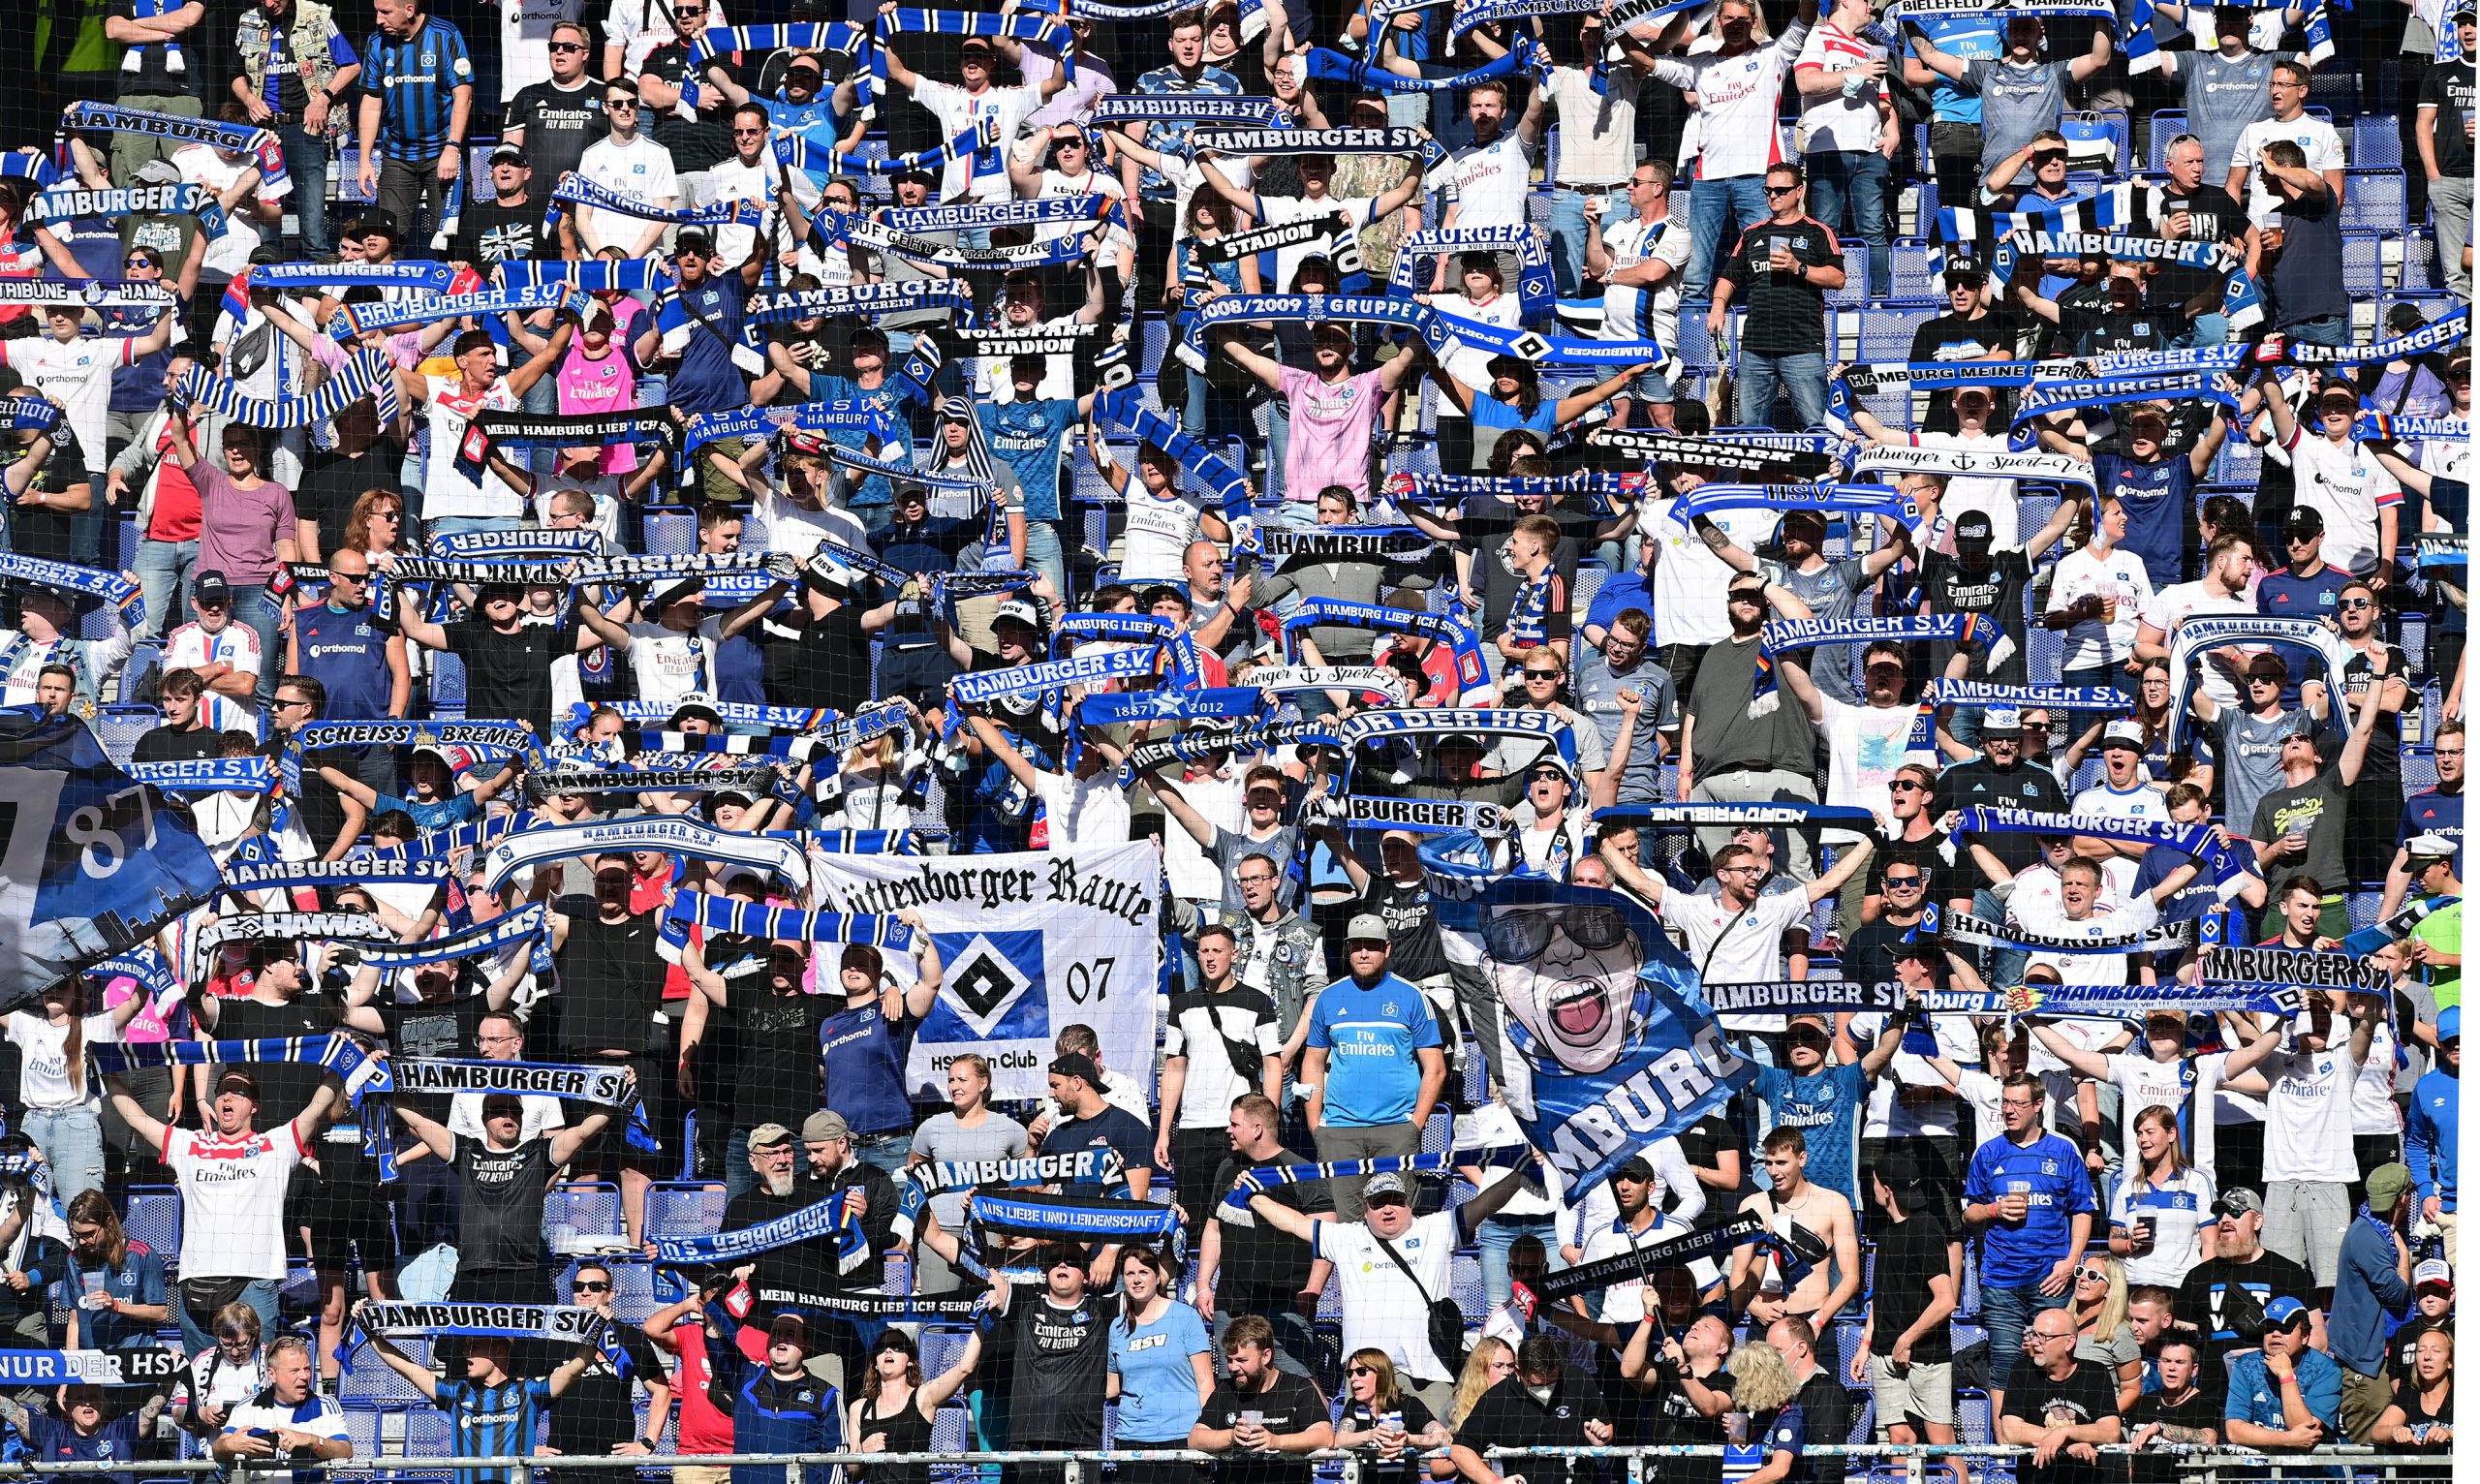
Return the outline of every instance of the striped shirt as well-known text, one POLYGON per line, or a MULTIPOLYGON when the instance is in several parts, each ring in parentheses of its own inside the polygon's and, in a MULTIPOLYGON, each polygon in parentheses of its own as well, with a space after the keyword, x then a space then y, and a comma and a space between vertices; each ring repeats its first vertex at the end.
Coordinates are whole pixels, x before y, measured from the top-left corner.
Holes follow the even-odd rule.
POLYGON ((385 158, 404 163, 431 164, 448 145, 454 90, 474 83, 474 70, 464 37, 451 22, 425 15, 412 34, 400 41, 374 31, 363 48, 371 60, 363 86, 381 94, 383 104, 377 146, 385 158))
MULTIPOLYGON (((549 1383, 542 1378, 522 1378, 489 1386, 471 1380, 438 1383, 433 1397, 436 1407, 450 1413, 454 1453, 465 1457, 528 1456, 533 1453, 542 1411, 552 1401, 549 1383)), ((508 1469, 463 1468, 454 1471, 454 1484, 502 1484, 511 1476, 508 1469)))

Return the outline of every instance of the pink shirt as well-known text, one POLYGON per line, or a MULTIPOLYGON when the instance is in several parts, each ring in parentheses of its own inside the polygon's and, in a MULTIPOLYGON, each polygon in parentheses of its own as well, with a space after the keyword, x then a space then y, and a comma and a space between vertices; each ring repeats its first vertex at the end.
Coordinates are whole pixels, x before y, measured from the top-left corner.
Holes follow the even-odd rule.
POLYGON ((221 572, 234 586, 264 586, 277 570, 276 541, 296 539, 295 510, 291 490, 271 481, 262 481, 255 489, 240 489, 221 467, 202 457, 189 471, 202 504, 198 570, 221 572))
MULTIPOLYGON (((600 359, 588 356, 581 343, 572 344, 556 373, 558 412, 565 416, 600 415, 632 409, 636 405, 636 376, 621 344, 615 339, 600 359)), ((639 464, 634 448, 626 444, 604 448, 600 472, 616 476, 633 472, 639 464)))
POLYGON ((1314 373, 1287 366, 1281 373, 1281 390, 1289 407, 1290 433, 1285 467, 1286 500, 1313 503, 1325 486, 1342 484, 1352 491, 1357 502, 1366 503, 1369 497, 1369 457, 1373 429, 1384 398, 1379 371, 1366 372, 1330 386, 1314 373))

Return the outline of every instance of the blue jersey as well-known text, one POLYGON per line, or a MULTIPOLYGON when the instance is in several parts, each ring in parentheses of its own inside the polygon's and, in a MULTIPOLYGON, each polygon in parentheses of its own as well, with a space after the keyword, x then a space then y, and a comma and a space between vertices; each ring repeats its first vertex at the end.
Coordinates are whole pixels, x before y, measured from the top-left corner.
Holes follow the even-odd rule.
POLYGON ((1212 1342, 1198 1311, 1173 1301, 1157 1319, 1137 1324, 1114 1323, 1109 1330, 1108 1370, 1122 1378, 1117 1416, 1117 1435, 1124 1448, 1132 1442, 1185 1446, 1191 1427, 1200 1418, 1203 1397, 1199 1395, 1192 1357, 1211 1354, 1212 1342))
POLYGON ((474 84, 474 69, 464 37, 453 24, 433 15, 424 15, 414 34, 399 42, 374 31, 365 46, 370 62, 360 82, 365 90, 379 94, 383 105, 378 136, 379 150, 388 161, 430 167, 448 146, 454 89, 474 84))
POLYGON ((2192 508, 2193 471, 2185 454, 2170 454, 2141 462, 2106 452, 2095 457, 2095 479, 2101 492, 2117 495, 2127 512, 2127 531, 2120 544, 2141 558, 2155 592, 2183 580, 2186 543, 2185 532, 2186 511, 2192 508))
POLYGON ((742 334, 747 292, 738 270, 708 273, 697 286, 681 285, 671 292, 688 319, 688 333, 677 367, 666 382, 670 403, 686 413, 703 414, 748 407, 748 385, 730 357, 742 334))
POLYGON ((2415 794, 2406 799, 2397 832, 2398 847, 2417 835, 2433 833, 2446 837, 2460 846, 2463 834, 2464 806, 2460 791, 2449 793, 2432 789, 2415 794))
MULTIPOLYGON (((2233 1357, 2223 1415, 2225 1420, 2246 1420, 2263 1428, 2284 1427, 2282 1385, 2267 1373, 2263 1352, 2249 1349, 2233 1357)), ((2323 1424, 2328 1435, 2340 1436, 2341 1371, 2338 1363, 2323 1351, 2310 1348, 2302 1351, 2294 1360, 2296 1386, 2309 1412, 2323 1424)))
POLYGON ((908 1027, 890 1023, 875 999, 865 1008, 842 1010, 824 1019, 820 1030, 826 1107, 842 1115, 856 1133, 876 1133, 904 1128, 912 1125, 912 1106, 903 1082, 908 1027))
POLYGON ((1965 1193, 1968 1204, 1990 1204, 2010 1193, 2024 1193, 2030 1201, 2027 1215, 2020 1222, 1993 1221, 1982 1229, 1982 1282, 1985 1286, 2015 1288, 2038 1284, 2061 1259, 2074 1255, 2069 1238, 2071 1216, 2094 1211, 2091 1183, 2080 1149, 2055 1133, 2044 1133, 2027 1147, 2002 1134, 1981 1145, 1969 1163, 1965 1193))
MULTIPOLYGON (((103 1291, 125 1303, 149 1306, 166 1304, 168 1284, 164 1258, 141 1242, 132 1240, 124 1261, 117 1269, 81 1264, 72 1252, 68 1273, 53 1286, 58 1304, 65 1309, 75 1307, 85 1288, 81 1273, 100 1276, 103 1291)), ((87 1349, 110 1349, 154 1342, 153 1326, 108 1310, 79 1310, 78 1314, 81 1344, 87 1349)))
MULTIPOLYGON (((1949 16, 1926 16, 1915 22, 1932 43, 1943 50, 1966 61, 1999 59, 2003 53, 2003 23, 1978 15, 1960 15, 1949 16)), ((1950 79, 1938 76, 1931 89, 1934 122, 1979 124, 1982 120, 1982 100, 1979 92, 1964 90, 1950 79)))
POLYGON ((1779 1067, 1759 1067, 1756 1091, 1778 1125, 1800 1128, 1808 1147, 1807 1178, 1846 1197, 1857 1210, 1857 1145, 1867 1104, 1870 1077, 1859 1064, 1836 1064, 1811 1076, 1796 1076, 1779 1067))
POLYGON ((981 403, 977 413, 992 454, 1013 471, 1023 490, 1025 519, 1054 521, 1062 517, 1058 487, 1065 432, 1076 420, 1076 403, 1063 399, 1039 399, 1000 404, 981 403))
MULTIPOLYGON (((134 1409, 100 1426, 94 1434, 81 1434, 66 1419, 42 1410, 28 1413, 25 1438, 29 1462, 63 1464, 107 1461, 134 1462, 138 1457, 137 1442, 140 1414, 134 1409)), ((132 1474, 115 1472, 79 1475, 95 1484, 131 1484, 132 1474)))
POLYGON ((2335 618, 2340 589, 2348 580, 2347 575, 2329 566, 2311 577, 2299 577, 2286 569, 2265 574, 2257 584, 2258 610, 2267 616, 2335 618))
POLYGON ((295 611, 294 623, 300 651, 301 672, 320 681, 326 693, 326 713, 337 718, 379 718, 388 716, 393 679, 386 659, 390 635, 377 623, 371 607, 340 608, 325 603, 295 611))
POLYGON ((1325 1124, 1334 1127, 1377 1127, 1407 1122, 1415 1108, 1420 1078, 1418 1050, 1442 1046, 1441 1033, 1423 993, 1416 987, 1390 973, 1367 987, 1348 976, 1323 989, 1311 1008, 1307 1046, 1328 1052, 1323 1107, 1325 1124))
MULTIPOLYGON (((433 1405, 450 1414, 454 1452, 469 1457, 530 1456, 534 1450, 542 1412, 552 1401, 547 1379, 511 1379, 494 1387, 471 1380, 437 1382, 433 1405)), ((512 1476, 509 1469, 465 1468, 455 1470, 454 1484, 501 1484, 512 1476)))

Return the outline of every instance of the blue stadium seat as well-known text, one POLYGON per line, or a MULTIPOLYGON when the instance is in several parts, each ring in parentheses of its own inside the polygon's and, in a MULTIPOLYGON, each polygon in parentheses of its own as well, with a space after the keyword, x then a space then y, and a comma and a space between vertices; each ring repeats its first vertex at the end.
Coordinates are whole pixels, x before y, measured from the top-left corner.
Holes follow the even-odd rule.
POLYGON ((650 1239, 711 1235, 721 1229, 726 1195, 721 1184, 684 1183, 659 1183, 648 1189, 644 1214, 644 1235, 650 1239))
POLYGON ((434 714, 445 716, 451 711, 458 718, 462 717, 466 696, 466 670, 463 661, 455 655, 445 652, 435 652, 429 656, 431 665, 430 699, 434 714))
POLYGON ((611 1186, 581 1187, 568 1186, 545 1192, 543 1211, 543 1228, 546 1241, 552 1241, 557 1255, 556 1234, 566 1229, 574 1239, 596 1237, 624 1238, 625 1232, 619 1190, 611 1186))
POLYGON ((2425 227, 2415 227, 2405 233, 2402 239, 2402 258, 2400 285, 2406 292, 2445 292, 2443 266, 2438 259, 2434 231, 2425 227))
POLYGON ((132 1187, 122 1223, 127 1234, 166 1258, 169 1263, 176 1263, 181 1245, 183 1211, 178 1190, 170 1187, 132 1187))
POLYGON ((2168 142, 2187 129, 2187 113, 2183 109, 2154 111, 2151 116, 2147 164, 2149 170, 2157 171, 2165 169, 2168 142))
POLYGON ((162 670, 165 646, 158 640, 143 640, 135 643, 121 672, 118 698, 123 702, 136 702, 155 685, 162 670))
MULTIPOLYGON (((339 1377, 338 1401, 350 1407, 356 1405, 374 1407, 416 1406, 429 1410, 429 1401, 408 1380, 383 1362, 367 1340, 356 1345, 351 1356, 351 1369, 339 1377)), ((393 1341, 395 1348, 408 1358, 428 1365, 434 1352, 431 1339, 407 1337, 393 1341)))
MULTIPOLYGON (((1857 360, 1862 363, 1903 362, 1908 358, 1913 338, 1919 327, 1946 311, 1943 302, 1934 298, 1906 302, 1891 301, 1872 303, 1861 315, 1857 360)), ((1902 269, 1898 266, 1897 277, 1902 278, 1902 269)))
POLYGON ((1880 289, 1873 286, 1873 296, 1883 301, 1937 298, 1942 286, 1930 267, 1927 238, 1897 238, 1891 245, 1891 284, 1880 289))
POLYGON ((2347 148, 2347 158, 2350 165, 2369 168, 2404 166, 2398 121, 2393 115, 2373 114, 2353 118, 2347 148))
POLYGON ((642 513, 641 526, 645 554, 652 556, 685 555, 697 550, 697 517, 694 511, 673 508, 649 508, 642 513))
POLYGON ((2372 232, 2399 237, 2407 230, 2405 180, 2400 168, 2372 169, 2346 168, 2342 226, 2344 232, 2372 232))
POLYGON ((2342 237, 2342 263, 2345 290, 2352 294, 2374 294, 2384 291, 2383 237, 2373 232, 2345 232, 2342 237))
POLYGON ((139 739, 161 723, 163 714, 152 705, 108 705, 102 708, 94 723, 93 729, 97 740, 115 762, 125 764, 130 761, 139 739))
POLYGON ((1830 306, 1841 308, 1858 307, 1871 301, 1873 294, 1883 292, 1881 287, 1867 285, 1867 245, 1858 239, 1847 239, 1842 245, 1843 262, 1846 276, 1844 287, 1829 292, 1825 299, 1830 306))

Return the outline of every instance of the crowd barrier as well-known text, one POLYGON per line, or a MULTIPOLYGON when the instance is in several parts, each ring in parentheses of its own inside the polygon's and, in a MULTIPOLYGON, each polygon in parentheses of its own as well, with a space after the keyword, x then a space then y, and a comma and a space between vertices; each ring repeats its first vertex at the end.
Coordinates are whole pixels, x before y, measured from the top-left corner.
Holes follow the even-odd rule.
MULTIPOLYGON (((781 1467, 783 1484, 826 1484, 835 1468, 914 1466, 959 1469, 1009 1465, 1055 1466, 1063 1484, 1100 1484, 1107 1465, 1189 1463, 1203 1467, 1219 1462, 1217 1455, 1193 1450, 929 1452, 925 1453, 846 1452, 779 1454, 592 1456, 378 1456, 348 1459, 306 1469, 291 1460, 250 1460, 229 1472, 237 1479, 295 1471, 346 1479, 442 1474, 453 1469, 505 1471, 509 1484, 533 1484, 543 1472, 625 1471, 667 1478, 674 1468, 781 1467)), ((2213 1484, 2218 1480, 2310 1480, 2420 1484, 2451 1478, 2451 1455, 2388 1453, 2372 1447, 2342 1444, 2279 1455, 2227 1447, 2169 1446, 2142 1450, 2106 1445, 2091 1474, 2106 1482, 2128 1479, 2136 1463, 2172 1465, 2182 1484, 2213 1484)), ((1856 1444, 1809 1446, 1803 1460, 1840 1458, 1848 1464, 1852 1480, 1912 1484, 1949 1475, 1944 1464, 1960 1460, 1976 1484, 1992 1464, 2008 1465, 2032 1453, 2027 1447, 1980 1444, 1856 1444)), ((1490 1459, 1566 1459, 1576 1475, 1615 1479, 1619 1469, 1577 1468, 1596 1461, 1622 1466, 1628 1484, 1645 1484, 1660 1476, 1663 1460, 1721 1461, 1724 1450, 1716 1444, 1491 1449, 1490 1459)), ((0 1463, 0 1480, 42 1475, 135 1475, 149 1479, 227 1475, 225 1466, 206 1460, 152 1462, 0 1463)), ((1326 1449, 1303 1457, 1339 1467, 1342 1484, 1360 1484, 1362 1469, 1376 1460, 1367 1453, 1326 1449)), ((2131 1476, 2157 1480, 2157 1468, 2131 1476)))

